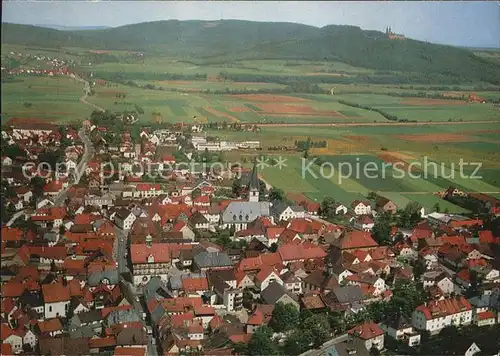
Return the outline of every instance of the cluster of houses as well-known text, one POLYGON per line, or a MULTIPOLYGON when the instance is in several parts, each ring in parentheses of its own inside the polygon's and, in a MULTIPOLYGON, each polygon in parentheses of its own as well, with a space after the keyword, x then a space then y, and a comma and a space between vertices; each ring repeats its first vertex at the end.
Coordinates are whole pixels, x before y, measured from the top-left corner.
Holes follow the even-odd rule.
POLYGON ((6 56, 6 58, 11 58, 16 60, 29 61, 34 61, 36 65, 32 68, 8 68, 2 64, 1 70, 3 74, 12 75, 44 75, 48 76, 65 75, 72 75, 73 73, 68 67, 75 63, 71 60, 66 60, 43 55, 35 55, 27 53, 16 53, 11 51, 6 56), (44 69, 41 67, 50 67, 50 69, 44 69))
POLYGON ((19 123, 2 131, 2 138, 8 146, 15 146, 18 151, 18 156, 1 156, 2 180, 14 191, 6 198, 5 207, 12 206, 16 212, 27 208, 36 207, 40 208, 48 204, 53 204, 51 200, 57 196, 66 188, 73 179, 73 175, 84 152, 84 147, 78 134, 74 129, 69 128, 62 134, 55 125, 41 123, 33 124, 19 123), (64 157, 58 157, 59 161, 54 172, 52 167, 42 161, 43 155, 48 147, 64 150, 64 157), (37 201, 33 202, 34 196, 30 182, 33 177, 40 177, 44 183, 42 188, 43 194, 37 201), (66 142, 64 146, 60 142, 66 142))
MULTIPOLYGON (((475 325, 481 327, 500 323, 500 276, 495 264, 498 258, 493 247, 500 239, 484 227, 481 220, 446 214, 428 214, 411 230, 391 229, 389 246, 379 246, 367 225, 373 216, 372 202, 356 201, 349 208, 339 204, 335 212, 354 215, 353 225, 334 224, 319 218, 317 203, 268 201, 261 191, 256 167, 242 175, 243 195, 232 199, 218 196, 217 178, 206 172, 197 174, 171 168, 168 183, 147 182, 144 176, 125 169, 106 182, 102 155, 112 152, 111 145, 97 147, 79 184, 66 183, 67 199, 62 206, 53 204, 53 190, 44 188, 43 199, 48 202, 24 213, 10 226, 2 225, 1 260, 1 332, 2 354, 95 354, 103 352, 119 355, 149 355, 152 348, 166 355, 193 352, 215 355, 231 355, 233 343, 249 343, 256 329, 271 322, 276 304, 281 303, 316 313, 335 310, 344 317, 361 312, 372 303, 392 300, 394 287, 398 282, 421 283, 431 297, 409 315, 387 315, 381 322, 367 321, 348 330, 345 339, 328 347, 330 353, 366 355, 372 349, 384 350, 384 338, 390 337, 401 340, 412 347, 420 345, 422 330, 435 335, 448 325, 475 325), (413 268, 417 264, 423 267, 420 274, 413 268), (219 237, 225 234, 228 241, 222 243, 219 237)), ((140 143, 135 143, 127 132, 123 134, 114 154, 132 167, 137 163, 150 162, 159 165, 176 161, 172 156, 157 157, 158 147, 170 138, 171 133, 142 131, 140 143)), ((78 162, 83 146, 75 139, 75 145, 66 148, 64 159, 78 162)), ((389 200, 376 199, 374 212, 397 212, 389 200)), ((13 177, 9 183, 25 200, 22 188, 27 183, 13 177)), ((31 134, 15 132, 7 133, 16 143, 31 134)), ((88 135, 104 134, 105 129, 88 125, 88 135)), ((49 188, 64 179, 45 181, 49 188)), ((51 131, 36 134, 51 135, 51 131)))

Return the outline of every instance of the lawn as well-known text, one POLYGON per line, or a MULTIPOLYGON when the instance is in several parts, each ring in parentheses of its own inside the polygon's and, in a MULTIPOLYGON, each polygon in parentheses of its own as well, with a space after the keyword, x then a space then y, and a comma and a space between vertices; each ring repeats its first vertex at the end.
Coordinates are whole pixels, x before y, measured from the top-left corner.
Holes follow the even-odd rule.
POLYGON ((410 200, 418 203, 427 209, 428 212, 434 211, 435 204, 439 204, 440 210, 445 212, 446 210, 450 213, 468 213, 469 211, 453 204, 434 195, 430 194, 404 194, 403 196, 410 200))

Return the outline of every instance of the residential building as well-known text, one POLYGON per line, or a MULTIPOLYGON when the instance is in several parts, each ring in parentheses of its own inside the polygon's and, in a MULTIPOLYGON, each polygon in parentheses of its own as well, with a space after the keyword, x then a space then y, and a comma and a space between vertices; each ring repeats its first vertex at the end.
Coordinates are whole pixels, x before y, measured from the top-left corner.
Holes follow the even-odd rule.
POLYGON ((426 330, 433 334, 438 334, 444 327, 452 325, 458 326, 471 324, 472 320, 472 307, 468 300, 465 297, 461 296, 459 297, 452 297, 437 301, 432 301, 426 304, 421 305, 412 313, 412 325, 419 330, 426 330))
POLYGON ((370 351, 373 347, 381 351, 384 347, 384 330, 380 327, 373 321, 368 321, 364 323, 359 325, 358 325, 351 329, 346 332, 352 337, 359 339, 363 341, 366 349, 370 351))

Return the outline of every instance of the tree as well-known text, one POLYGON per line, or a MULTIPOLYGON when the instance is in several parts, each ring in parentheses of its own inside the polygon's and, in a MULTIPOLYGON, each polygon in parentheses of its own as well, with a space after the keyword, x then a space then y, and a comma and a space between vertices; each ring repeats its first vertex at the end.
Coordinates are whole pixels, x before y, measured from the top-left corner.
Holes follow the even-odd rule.
POLYGON ((367 197, 368 199, 373 201, 374 200, 377 198, 377 194, 374 192, 372 191, 368 193, 367 197))
POLYGON ((345 320, 341 314, 342 313, 336 312, 332 312, 328 314, 328 318, 329 324, 332 330, 335 334, 343 334, 346 330, 346 325, 345 320))
POLYGON ((399 227, 408 229, 413 227, 415 224, 421 220, 420 210, 422 209, 421 205, 415 202, 411 202, 406 205, 405 209, 399 212, 399 217, 397 223, 399 227))
POLYGON ((205 150, 202 157, 202 161, 205 162, 211 162, 212 155, 211 154, 208 150, 208 148, 205 148, 205 150))
POLYGON ((330 327, 328 321, 327 316, 323 314, 316 314, 304 320, 301 326, 302 332, 309 337, 310 337, 314 347, 316 348, 320 346, 327 341, 330 336, 330 327))
POLYGON ((273 332, 268 326, 262 326, 255 330, 251 339, 248 345, 248 355, 252 356, 263 355, 279 355, 280 351, 277 343, 272 340, 272 336, 273 332))
POLYGON ((232 193, 234 197, 238 197, 242 194, 241 193, 242 188, 240 179, 236 179, 233 181, 232 188, 232 193))
POLYGON ((64 235, 66 231, 66 229, 64 225, 60 225, 59 229, 59 233, 60 235, 64 235))
POLYGON ((278 188, 272 187, 269 193, 269 200, 272 201, 283 201, 285 197, 284 191, 278 188))
POLYGON ((201 196, 201 190, 198 188, 194 189, 191 193, 191 197, 193 200, 201 196))
POLYGON ((299 311, 296 307, 291 304, 284 304, 279 302, 276 303, 272 314, 272 318, 269 325, 275 332, 281 332, 289 330, 300 322, 300 315, 299 311))
POLYGON ((440 212, 440 207, 439 203, 437 203, 433 206, 433 210, 436 212, 440 212))
POLYGON ((388 213, 384 213, 379 215, 376 219, 375 223, 372 230, 372 235, 376 242, 382 245, 387 241, 388 241, 391 233, 392 227, 390 223, 391 218, 388 213))
POLYGON ((304 333, 300 330, 294 330, 290 336, 286 340, 284 346, 284 353, 287 355, 298 355, 308 350, 312 342, 310 333, 304 333))

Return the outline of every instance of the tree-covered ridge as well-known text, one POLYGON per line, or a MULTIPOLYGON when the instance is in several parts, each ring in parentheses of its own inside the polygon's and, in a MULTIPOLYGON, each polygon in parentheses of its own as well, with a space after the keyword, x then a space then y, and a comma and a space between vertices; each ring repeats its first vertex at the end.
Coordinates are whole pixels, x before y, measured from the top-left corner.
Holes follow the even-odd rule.
POLYGON ((478 56, 469 50, 408 39, 404 40, 390 40, 380 31, 365 31, 355 26, 327 26, 322 28, 290 23, 269 23, 232 20, 214 21, 184 21, 170 20, 135 24, 109 29, 74 31, 63 31, 39 27, 6 23, 2 24, 3 43, 49 47, 76 47, 94 49, 146 51, 165 54, 179 58, 203 60, 213 62, 222 62, 239 59, 281 59, 336 60, 355 66, 387 71, 404 72, 417 77, 421 75, 426 77, 435 75, 454 79, 458 82, 479 81, 500 84, 500 64, 478 56))

